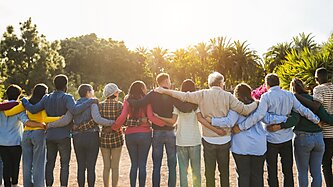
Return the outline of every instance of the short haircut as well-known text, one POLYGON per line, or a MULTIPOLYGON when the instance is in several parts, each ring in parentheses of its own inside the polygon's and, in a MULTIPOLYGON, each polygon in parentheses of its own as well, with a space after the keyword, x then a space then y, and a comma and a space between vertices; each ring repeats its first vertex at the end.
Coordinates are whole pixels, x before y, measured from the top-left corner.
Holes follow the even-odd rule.
POLYGON ((274 73, 269 73, 271 74, 267 74, 265 78, 265 82, 266 82, 268 86, 272 87, 277 86, 279 86, 280 83, 278 75, 274 73))
POLYGON ((17 100, 19 98, 22 93, 22 91, 21 87, 20 87, 17 85, 13 84, 9 86, 6 90, 6 95, 8 100, 17 100))
POLYGON ((92 86, 89 84, 81 84, 78 89, 79 96, 82 97, 86 97, 86 96, 88 92, 93 90, 92 86))
POLYGON ((221 73, 217 72, 215 72, 211 73, 208 77, 208 83, 209 87, 216 86, 220 86, 220 84, 224 82, 224 77, 221 73))
POLYGON ((328 79, 328 72, 326 68, 322 67, 320 68, 318 68, 315 73, 316 77, 320 78, 321 79, 328 79))
POLYGON ((57 91, 58 90, 65 90, 67 87, 68 81, 68 77, 66 75, 60 74, 56 76, 55 77, 53 81, 54 85, 57 91))
POLYGON ((160 85, 164 80, 165 82, 165 80, 170 78, 169 74, 165 73, 161 73, 157 75, 156 80, 157 84, 160 85))

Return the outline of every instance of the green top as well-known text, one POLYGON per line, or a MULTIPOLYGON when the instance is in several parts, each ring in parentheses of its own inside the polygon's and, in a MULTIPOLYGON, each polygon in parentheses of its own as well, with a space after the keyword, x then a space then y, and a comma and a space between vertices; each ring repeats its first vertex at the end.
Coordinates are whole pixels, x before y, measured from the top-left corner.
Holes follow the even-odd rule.
MULTIPOLYGON (((295 126, 294 131, 313 132, 321 132, 322 130, 319 126, 310 121, 306 118, 295 112, 292 112, 290 118, 289 116, 286 122, 286 123, 281 124, 281 128, 289 128, 295 126)), ((320 106, 320 107, 317 113, 318 117, 323 121, 329 124, 333 124, 333 115, 331 115, 325 110, 323 106, 320 106)), ((313 101, 313 97, 311 95, 307 94, 301 94, 301 96, 305 97, 305 98, 310 100, 313 101)))

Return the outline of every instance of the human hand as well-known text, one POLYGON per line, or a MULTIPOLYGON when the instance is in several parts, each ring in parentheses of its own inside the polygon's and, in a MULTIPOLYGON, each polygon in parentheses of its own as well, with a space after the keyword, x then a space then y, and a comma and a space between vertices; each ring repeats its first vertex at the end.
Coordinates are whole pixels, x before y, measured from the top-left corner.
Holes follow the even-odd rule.
POLYGON ((326 125, 328 124, 323 121, 320 121, 317 125, 321 128, 323 128, 324 125, 326 125))
POLYGON ((258 101, 260 100, 256 100, 254 101, 257 105, 258 106, 260 102, 258 101))
POLYGON ((44 129, 46 129, 46 123, 42 122, 44 123, 40 123, 40 127, 44 129))
POLYGON ((155 117, 160 117, 157 113, 153 113, 155 117))
POLYGON ((275 132, 279 130, 281 130, 281 125, 279 124, 272 124, 274 125, 270 125, 266 127, 267 131, 271 132, 275 132))
POLYGON ((221 136, 225 136, 227 134, 226 131, 220 128, 217 128, 215 132, 219 135, 221 136))
POLYGON ((142 117, 144 118, 140 118, 140 121, 143 123, 148 123, 148 118, 146 117, 142 117))
POLYGON ((96 98, 92 98, 93 102, 93 104, 97 104, 98 105, 99 104, 99 100, 96 98))
POLYGON ((21 99, 21 101, 24 107, 25 106, 27 105, 29 101, 24 97, 21 99))
POLYGON ((207 117, 204 119, 210 123, 212 122, 212 121, 211 117, 207 117))
POLYGON ((73 125, 72 130, 73 131, 74 131, 78 130, 78 126, 77 125, 73 125))
POLYGON ((233 128, 232 126, 232 132, 233 134, 237 134, 241 132, 240 128, 239 128, 238 124, 235 124, 233 128))
POLYGON ((165 90, 163 87, 158 87, 153 90, 158 93, 163 94, 165 90))
POLYGON ((113 129, 110 127, 105 127, 103 130, 104 132, 109 133, 113 132, 113 129))

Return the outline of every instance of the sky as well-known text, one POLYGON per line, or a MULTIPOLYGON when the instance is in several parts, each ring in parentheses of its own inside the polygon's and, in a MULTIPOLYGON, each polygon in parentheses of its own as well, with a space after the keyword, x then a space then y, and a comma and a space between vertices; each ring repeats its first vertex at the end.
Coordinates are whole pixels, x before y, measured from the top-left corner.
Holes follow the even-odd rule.
POLYGON ((145 47, 150 49, 158 46, 172 51, 179 48, 185 48, 191 45, 195 45, 200 42, 207 42, 213 37, 225 36, 234 40, 248 41, 250 48, 257 51, 260 56, 271 46, 280 42, 289 42, 295 36, 302 32, 313 33, 316 42, 320 43, 326 41, 333 32, 333 0, 58 0, 54 1, 42 0, 0 0, 0 32, 3 33, 8 25, 13 25, 18 32, 20 22, 24 22, 30 17, 37 26, 40 33, 44 34, 51 41, 92 33, 96 33, 98 37, 124 41, 126 46, 133 50, 138 47, 145 47))

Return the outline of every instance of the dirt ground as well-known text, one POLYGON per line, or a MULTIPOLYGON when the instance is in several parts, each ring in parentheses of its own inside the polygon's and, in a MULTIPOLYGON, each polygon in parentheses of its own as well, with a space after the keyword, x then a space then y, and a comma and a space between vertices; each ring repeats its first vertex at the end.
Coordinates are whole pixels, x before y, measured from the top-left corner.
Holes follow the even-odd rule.
MULTIPOLYGON (((122 150, 122 154, 120 164, 120 170, 119 187, 130 187, 129 175, 130 165, 130 161, 128 153, 125 144, 122 150)), ((69 186, 74 187, 78 186, 76 180, 77 165, 75 155, 72 149, 72 153, 70 165, 70 169, 69 186)), ((102 187, 103 185, 102 172, 103 174, 103 162, 102 157, 100 151, 96 166, 96 180, 95 187, 102 187)), ((232 187, 237 186, 237 174, 235 168, 235 164, 231 154, 230 156, 230 186, 232 187)), ((161 187, 167 187, 167 182, 168 174, 166 158, 166 154, 164 154, 162 167, 161 170, 161 187)), ((153 185, 151 183, 152 179, 152 169, 153 163, 152 165, 151 149, 150 151, 147 166, 147 173, 146 186, 149 187, 153 185)), ((55 178, 55 182, 54 186, 56 187, 60 186, 59 181, 59 175, 60 163, 58 158, 54 174, 55 178)), ((202 186, 205 186, 204 167, 204 162, 202 157, 201 171, 202 181, 202 186)), ((296 167, 294 163, 294 174, 295 186, 297 186, 297 176, 296 167)), ((267 186, 267 171, 265 165, 264 172, 264 178, 265 186, 267 186)), ((279 176, 280 186, 283 186, 281 182, 282 182, 281 170, 281 166, 279 166, 279 176)), ((216 185, 219 186, 219 180, 218 173, 216 170, 216 185)), ((177 170, 177 186, 179 186, 179 178, 178 167, 177 170)), ((189 186, 192 184, 191 179, 191 174, 189 174, 189 186)), ((21 172, 20 175, 20 184, 23 184, 22 180, 23 180, 21 172)), ((87 183, 86 181, 86 186, 88 186, 87 183)), ((310 183, 310 176, 309 181, 310 183)), ((22 167, 21 170, 22 173, 22 167)))

